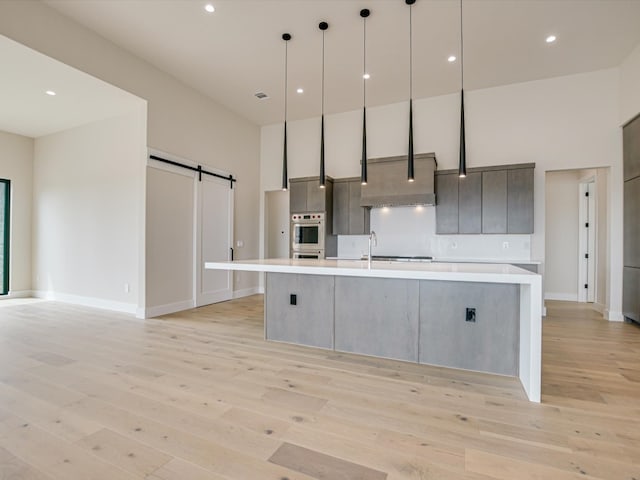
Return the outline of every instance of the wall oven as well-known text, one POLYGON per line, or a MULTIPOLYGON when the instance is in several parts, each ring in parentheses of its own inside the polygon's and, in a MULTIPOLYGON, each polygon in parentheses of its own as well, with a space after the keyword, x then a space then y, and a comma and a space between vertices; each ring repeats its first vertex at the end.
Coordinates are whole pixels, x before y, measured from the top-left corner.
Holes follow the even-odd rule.
POLYGON ((314 253, 322 256, 317 258, 324 258, 325 242, 325 213, 305 213, 303 214, 293 214, 291 217, 291 247, 292 257, 295 258, 294 254, 299 253, 314 253))

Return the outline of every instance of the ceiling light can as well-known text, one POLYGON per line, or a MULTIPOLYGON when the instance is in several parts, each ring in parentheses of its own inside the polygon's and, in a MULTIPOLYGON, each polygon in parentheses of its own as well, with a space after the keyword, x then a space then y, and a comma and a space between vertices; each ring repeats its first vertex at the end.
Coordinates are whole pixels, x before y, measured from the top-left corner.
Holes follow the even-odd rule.
POLYGON ((556 41, 557 37, 554 35, 550 35, 546 37, 546 43, 554 43, 556 41))
POLYGON ((208 3, 210 4, 206 4, 204 8, 207 11, 205 12, 211 13, 215 12, 215 8, 212 4, 208 3))
POLYGON ((447 60, 451 63, 456 61, 457 57, 453 55, 452 55, 450 56, 449 56, 447 60))
POLYGON ((50 96, 55 96, 57 95, 55 91, 49 90, 48 89, 45 93, 50 96))

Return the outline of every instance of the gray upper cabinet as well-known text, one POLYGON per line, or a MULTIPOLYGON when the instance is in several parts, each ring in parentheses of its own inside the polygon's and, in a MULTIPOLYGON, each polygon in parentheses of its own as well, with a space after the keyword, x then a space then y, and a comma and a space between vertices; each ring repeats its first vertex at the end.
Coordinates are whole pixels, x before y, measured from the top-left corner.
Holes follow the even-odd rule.
POLYGON ((482 233, 489 234, 507 233, 507 170, 482 171, 482 233))
POLYGON ((458 215, 459 217, 458 189, 459 185, 457 173, 448 173, 446 174, 440 174, 435 176, 436 210, 436 233, 441 234, 454 234, 458 233, 458 215))
POLYGON ((361 185, 359 177, 338 179, 334 180, 333 201, 334 210, 333 213, 333 235, 361 235, 369 233, 369 228, 370 209, 365 207, 360 207, 361 193, 361 185))
POLYGON ((460 178, 455 170, 441 171, 436 173, 435 180, 437 200, 436 205, 436 234, 531 234, 534 230, 534 172, 535 164, 516 164, 493 167, 485 167, 469 169, 465 178, 460 178))
POLYGON ((303 178, 294 178, 290 179, 290 213, 318 212, 330 212, 333 200, 333 180, 330 176, 326 178, 326 188, 322 189, 319 186, 319 177, 307 177, 303 178))
POLYGON ((534 229, 534 169, 520 169, 508 170, 507 183, 507 233, 512 234, 524 234, 533 233, 534 229))
POLYGON ((637 118, 623 127, 623 140, 624 160, 623 173, 625 181, 640 176, 640 118, 637 118))
POLYGON ((290 183, 290 213, 296 213, 307 212, 307 181, 295 181, 291 180, 290 183))
POLYGON ((458 233, 463 234, 477 234, 482 233, 482 172, 475 172, 473 173, 468 173, 465 178, 460 178, 458 182, 458 208, 459 212, 458 223, 458 233))

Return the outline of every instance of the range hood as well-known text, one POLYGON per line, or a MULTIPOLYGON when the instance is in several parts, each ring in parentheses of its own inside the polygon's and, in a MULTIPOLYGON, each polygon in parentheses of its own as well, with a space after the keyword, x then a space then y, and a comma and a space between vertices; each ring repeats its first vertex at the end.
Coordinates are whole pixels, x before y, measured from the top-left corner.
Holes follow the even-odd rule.
POLYGON ((368 184, 362 186, 360 205, 364 207, 389 206, 434 205, 436 200, 434 190, 434 174, 437 164, 434 152, 414 155, 415 173, 415 182, 407 182, 407 156, 402 156, 371 159, 367 160, 368 174, 368 184))

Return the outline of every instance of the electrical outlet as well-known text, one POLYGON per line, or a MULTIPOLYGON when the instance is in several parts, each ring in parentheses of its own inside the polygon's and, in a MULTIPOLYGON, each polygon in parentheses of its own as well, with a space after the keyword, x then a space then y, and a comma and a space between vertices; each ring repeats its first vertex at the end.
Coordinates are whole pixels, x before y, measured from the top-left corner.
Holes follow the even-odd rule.
POLYGON ((471 307, 467 307, 466 310, 466 314, 465 321, 475 323, 476 321, 476 309, 471 307))
POLYGON ((242 240, 237 240, 236 245, 239 248, 243 248, 244 246, 244 241, 242 240))
POLYGON ((457 249, 457 242, 453 241, 452 243, 451 241, 451 249, 455 249, 453 250, 457 249))
POLYGON ((297 305, 297 295, 295 294, 290 294, 290 305, 294 305, 293 306, 297 305))
POLYGON ((508 249, 509 247, 509 242, 504 241, 502 245, 503 249, 508 249))
POLYGON ((124 293, 129 293, 130 291, 130 287, 129 283, 125 283, 124 286, 124 293))

